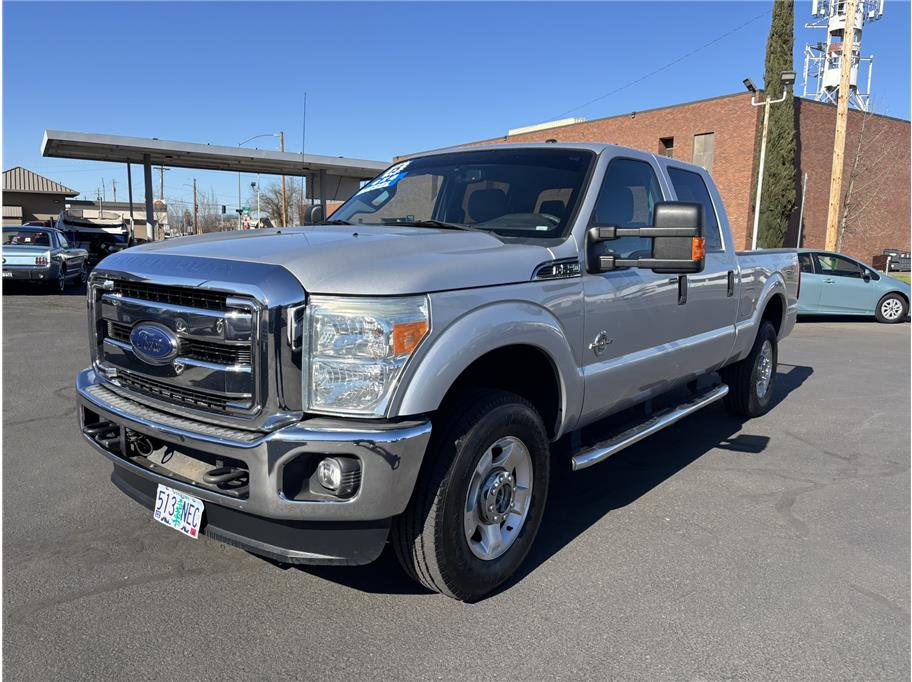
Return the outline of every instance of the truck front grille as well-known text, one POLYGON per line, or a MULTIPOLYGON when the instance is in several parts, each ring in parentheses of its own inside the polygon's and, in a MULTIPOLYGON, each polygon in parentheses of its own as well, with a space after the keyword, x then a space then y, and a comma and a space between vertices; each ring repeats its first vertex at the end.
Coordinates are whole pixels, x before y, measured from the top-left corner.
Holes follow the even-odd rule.
MULTIPOLYGON (((188 339, 182 339, 181 344, 180 356, 206 362, 227 365, 250 365, 252 358, 251 347, 188 339)), ((130 340, 131 325, 108 321, 107 337, 129 344, 130 340)))
POLYGON ((117 380, 121 385, 166 401, 194 407, 199 409, 224 411, 231 399, 208 392, 186 388, 180 388, 169 383, 126 371, 118 371, 117 380))
POLYGON ((268 350, 258 344, 262 308, 252 299, 229 293, 197 288, 129 281, 124 279, 108 279, 100 286, 98 281, 93 282, 92 310, 95 317, 96 362, 101 370, 124 391, 154 400, 154 404, 170 404, 178 411, 190 410, 203 419, 209 413, 219 422, 224 418, 245 420, 257 415, 262 405, 263 396, 259 385, 268 350), (176 352, 157 362, 137 351, 131 340, 131 334, 138 324, 161 328, 176 346, 176 352))
POLYGON ((142 300, 201 309, 224 311, 228 309, 227 300, 229 294, 196 288, 161 285, 143 282, 136 282, 121 280, 112 280, 114 288, 110 290, 123 296, 142 300))

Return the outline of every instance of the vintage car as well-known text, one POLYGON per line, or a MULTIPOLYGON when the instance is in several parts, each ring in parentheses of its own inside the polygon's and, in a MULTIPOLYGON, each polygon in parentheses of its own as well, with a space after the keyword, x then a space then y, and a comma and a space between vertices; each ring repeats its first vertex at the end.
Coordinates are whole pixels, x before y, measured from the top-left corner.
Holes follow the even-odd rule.
POLYGON ((88 270, 87 262, 88 252, 84 249, 72 248, 63 233, 53 228, 26 226, 3 227, 2 256, 2 276, 4 281, 13 280, 23 280, 44 284, 54 290, 63 292, 69 280, 77 280, 82 283, 86 281, 88 270))

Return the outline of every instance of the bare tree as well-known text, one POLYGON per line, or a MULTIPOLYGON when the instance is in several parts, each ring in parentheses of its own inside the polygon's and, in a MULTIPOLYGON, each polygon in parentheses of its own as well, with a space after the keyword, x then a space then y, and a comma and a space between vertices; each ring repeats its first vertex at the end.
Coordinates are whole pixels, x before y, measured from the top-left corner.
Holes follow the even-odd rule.
MULTIPOLYGON (((281 179, 265 184, 261 184, 259 203, 261 212, 269 217, 273 224, 277 226, 282 226, 282 194, 281 179)), ((301 190, 300 184, 296 182, 290 182, 286 181, 286 194, 285 198, 289 226, 303 224, 308 204, 301 190)), ((256 192, 252 191, 248 199, 248 205, 256 206, 256 192)))
POLYGON ((845 235, 852 235, 862 231, 869 227, 869 220, 865 210, 877 200, 886 186, 885 177, 893 173, 896 163, 895 157, 889 153, 892 149, 891 145, 878 143, 887 130, 886 126, 882 126, 872 134, 869 126, 874 114, 870 111, 863 113, 859 132, 854 151, 846 189, 843 198, 837 234, 836 250, 841 252, 845 235))

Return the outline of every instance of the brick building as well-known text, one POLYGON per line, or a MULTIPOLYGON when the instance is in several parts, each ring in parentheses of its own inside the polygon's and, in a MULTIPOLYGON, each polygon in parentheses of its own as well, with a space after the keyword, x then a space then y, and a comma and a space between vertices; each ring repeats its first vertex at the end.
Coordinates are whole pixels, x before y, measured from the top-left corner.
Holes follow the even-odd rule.
MULTIPOLYGON (((555 140, 562 142, 597 142, 623 145, 696 163, 710 170, 724 199, 738 249, 749 248, 753 220, 751 196, 756 180, 758 132, 762 122, 762 107, 752 107, 749 92, 554 127, 482 141, 473 144, 555 140)), ((847 190, 855 167, 855 182, 841 251, 869 262, 886 247, 910 251, 910 121, 849 110, 843 190, 847 190)), ((801 246, 816 248, 824 247, 835 120, 835 106, 794 98, 798 154, 797 195, 800 203, 802 174, 808 173, 801 246)), ((785 246, 796 246, 799 211, 797 205, 785 246)))

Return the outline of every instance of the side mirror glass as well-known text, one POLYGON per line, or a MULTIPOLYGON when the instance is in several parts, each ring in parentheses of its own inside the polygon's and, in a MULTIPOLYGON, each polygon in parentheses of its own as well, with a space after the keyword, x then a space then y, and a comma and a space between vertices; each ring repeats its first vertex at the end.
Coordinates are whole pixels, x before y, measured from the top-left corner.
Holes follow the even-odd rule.
POLYGON ((647 268, 661 274, 685 274, 701 272, 704 268, 705 254, 705 245, 703 237, 703 208, 700 204, 685 202, 658 202, 654 208, 653 226, 636 228, 622 228, 610 226, 595 226, 590 228, 587 234, 587 268, 590 273, 600 273, 623 267, 647 268), (624 259, 611 255, 598 255, 594 245, 628 236, 652 239, 651 255, 643 257, 624 259))

